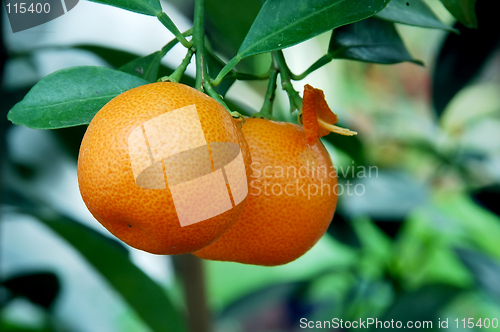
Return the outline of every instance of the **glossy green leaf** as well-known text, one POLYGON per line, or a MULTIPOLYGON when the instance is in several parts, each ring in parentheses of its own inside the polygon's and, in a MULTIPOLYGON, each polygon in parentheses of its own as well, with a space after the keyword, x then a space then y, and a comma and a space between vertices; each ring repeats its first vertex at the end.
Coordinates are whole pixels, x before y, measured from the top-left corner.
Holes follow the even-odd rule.
POLYGON ((77 160, 82 139, 87 129, 86 125, 81 126, 76 126, 67 128, 63 128, 51 130, 51 134, 52 133, 63 148, 66 153, 76 161, 77 160))
POLYGON ((392 64, 406 61, 418 64, 422 64, 422 62, 412 58, 395 28, 393 23, 375 18, 371 18, 338 28, 333 31, 328 52, 333 58, 346 59, 385 64, 392 64))
POLYGON ((59 70, 47 76, 38 82, 28 93, 21 102, 17 103, 8 113, 8 119, 15 124, 37 129, 54 129, 75 126, 89 123, 97 112, 109 101, 118 95, 132 88, 149 83, 146 81, 130 74, 103 67, 81 66, 59 70))
POLYGON ((160 65, 162 59, 165 54, 161 51, 158 51, 144 57, 140 57, 135 59, 128 63, 120 67, 119 70, 136 76, 141 78, 149 82, 156 82, 158 78, 158 74, 160 65))
MULTIPOLYGON (((120 50, 94 45, 78 45, 73 47, 75 48, 85 50, 93 53, 98 56, 109 64, 116 69, 122 67, 126 68, 126 65, 142 57, 139 56, 139 55, 120 50)), ((158 77, 167 76, 171 74, 175 70, 159 62, 159 68, 158 73, 158 77)), ((189 77, 184 75, 181 80, 182 83, 192 86, 194 85, 194 80, 189 77)), ((136 70, 132 72, 135 76, 139 75, 136 70)), ((127 71, 128 69, 124 70, 127 71)))
POLYGON ((124 9, 130 11, 138 13, 152 16, 156 16, 162 13, 162 9, 159 0, 89 0, 94 2, 112 6, 124 9))
POLYGON ((238 58, 244 58, 256 54, 262 53, 285 48, 297 44, 334 28, 368 18, 381 10, 388 4, 390 0, 360 0, 356 1, 340 0, 299 0, 293 1, 267 0, 259 13, 242 44, 238 52, 238 58))
POLYGON ((478 28, 478 22, 475 11, 476 0, 440 0, 444 5, 457 20, 467 27, 472 28, 478 28))
POLYGON ((351 157, 356 164, 361 165, 366 165, 366 157, 365 159, 363 144, 357 135, 350 137, 331 133, 326 136, 321 138, 331 143, 335 146, 335 149, 339 149, 351 157))
POLYGON ((65 218, 50 219, 40 218, 43 223, 64 239, 80 253, 90 265, 94 267, 103 277, 139 315, 152 331, 165 332, 171 331, 176 332, 185 330, 181 317, 164 290, 147 276, 142 270, 135 266, 123 252, 106 240, 104 236, 89 228, 72 220, 65 218))
POLYGON ((105 61, 114 68, 118 68, 140 56, 135 54, 125 51, 97 45, 92 45, 82 44, 80 45, 71 46, 74 48, 86 51, 93 53, 98 56, 105 61))
POLYGON ((442 23, 423 0, 391 0, 387 6, 383 10, 376 14, 376 17, 389 21, 404 24, 429 28, 443 29, 453 31, 458 31, 451 27, 442 23))
POLYGON ((347 216, 339 211, 336 211, 334 215, 333 219, 328 228, 327 232, 338 241, 354 248, 361 248, 361 243, 351 223, 350 219, 347 218, 347 216))
MULTIPOLYGON (((406 322, 412 321, 414 322, 418 321, 422 323, 431 321, 435 329, 439 316, 439 312, 457 296, 462 292, 462 289, 446 284, 430 284, 422 287, 414 291, 402 293, 393 303, 389 309, 385 313, 380 320, 385 321, 391 321, 391 320, 404 322, 400 328, 394 326, 393 330, 405 331, 406 322)), ((371 330, 375 331, 384 329, 373 325, 371 330)), ((430 329, 432 327, 422 325, 422 329, 430 329)))
POLYGON ((220 51, 227 57, 233 56, 238 50, 259 12, 261 7, 261 0, 240 0, 236 1, 218 0, 206 0, 206 9, 207 31, 209 37, 215 48, 220 51))
POLYGON ((498 32, 498 20, 495 2, 487 1, 482 1, 477 4, 477 16, 479 19, 480 25, 478 29, 470 29, 458 23, 454 26, 460 31, 460 35, 450 34, 444 41, 437 59, 432 79, 432 93, 433 103, 436 111, 439 116, 442 114, 448 104, 458 92, 479 75, 484 66, 496 51, 500 45, 500 35, 498 32))

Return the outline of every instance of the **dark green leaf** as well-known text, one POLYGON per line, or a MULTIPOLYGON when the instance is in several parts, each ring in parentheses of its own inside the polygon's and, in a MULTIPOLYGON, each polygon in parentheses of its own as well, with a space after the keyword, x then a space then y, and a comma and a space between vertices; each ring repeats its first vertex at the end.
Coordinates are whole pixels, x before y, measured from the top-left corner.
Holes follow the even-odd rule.
POLYGON ((340 149, 341 150, 352 158, 355 163, 359 165, 365 165, 366 163, 364 154, 363 145, 358 136, 354 136, 350 137, 331 133, 323 138, 334 145, 336 149, 340 149))
POLYGON ((500 207, 498 203, 500 200, 500 185, 498 184, 478 189, 473 192, 472 195, 473 200, 485 208, 496 214, 500 217, 500 207))
POLYGON ((329 53, 333 58, 354 60, 386 64, 392 64, 406 61, 418 64, 422 64, 422 62, 412 58, 395 28, 393 23, 375 18, 369 18, 364 20, 335 29, 332 34, 329 47, 329 53))
POLYGON ((238 58, 244 58, 256 54, 282 49, 302 42, 329 30, 370 17, 384 8, 390 0, 360 0, 356 1, 336 0, 299 0, 293 1, 267 0, 264 4, 238 51, 238 58))
POLYGON ((149 82, 156 82, 158 78, 158 74, 160 63, 162 59, 165 54, 161 51, 158 51, 144 57, 137 58, 126 64, 120 67, 119 70, 136 76, 148 81, 149 82))
POLYGON ((455 95, 473 79, 477 76, 486 62, 494 53, 497 50, 500 43, 500 35, 498 32, 498 20, 496 6, 496 2, 490 1, 480 1, 477 5, 477 14, 480 24, 479 29, 469 29, 458 23, 454 26, 460 31, 460 35, 449 34, 442 46, 438 57, 433 75, 433 84, 432 91, 433 97, 433 102, 436 112, 440 116, 447 105, 455 95))
POLYGON ((50 272, 35 272, 37 273, 24 274, 15 276, 3 281, 1 284, 11 292, 13 296, 19 296, 27 298, 32 302, 48 309, 51 308, 60 289, 60 284, 57 276, 50 272))
POLYGON ((385 218, 375 217, 371 219, 373 219, 373 223, 391 239, 395 239, 399 233, 403 224, 406 215, 402 215, 401 218, 385 218))
POLYGON ((39 218, 43 223, 71 244, 107 281, 137 313, 153 331, 185 331, 184 325, 176 309, 164 290, 141 270, 133 264, 123 252, 115 246, 104 240, 102 235, 83 225, 66 218, 51 219, 39 218))
POLYGON ((115 69, 120 67, 139 57, 138 55, 125 51, 115 49, 102 46, 81 44, 83 45, 76 45, 71 47, 74 48, 86 51, 91 52, 98 56, 105 61, 115 69))
POLYGON ((59 70, 47 76, 38 82, 28 93, 23 100, 15 105, 8 114, 8 119, 15 124, 37 129, 54 129, 88 124, 97 112, 109 101, 118 95, 132 88, 149 83, 144 80, 129 74, 107 68, 88 66, 80 66, 59 70))
POLYGON ((227 306, 222 312, 220 316, 222 319, 227 318, 237 319, 240 318, 255 315, 256 312, 264 310, 270 306, 286 303, 297 291, 308 285, 307 281, 294 281, 279 284, 271 285, 261 289, 252 292, 247 295, 240 298, 227 306))
MULTIPOLYGON (((476 0, 441 0, 445 6, 455 18, 465 26, 471 28, 477 28, 478 22, 475 11, 476 0)), ((488 1, 495 5, 496 3, 493 1, 488 1)))
POLYGON ((80 145, 87 128, 87 126, 77 126, 73 127, 56 129, 51 131, 56 137, 61 144, 64 149, 68 154, 76 160, 78 156, 79 152, 80 145))
POLYGON ((458 31, 449 26, 442 23, 435 15, 425 2, 421 0, 392 0, 383 10, 376 14, 376 17, 393 22, 422 27, 430 28, 443 29, 457 32, 458 31))
MULTIPOLYGON (((395 300, 392 306, 388 309, 380 320, 385 321, 403 321, 402 328, 396 328, 396 324, 391 330, 398 330, 405 331, 406 322, 413 321, 425 322, 432 321, 432 328, 437 329, 437 323, 439 316, 439 311, 458 295, 463 291, 461 289, 445 284, 434 284, 424 286, 416 291, 404 293, 395 300)), ((374 324, 370 330, 383 330, 384 328, 377 329, 374 324)), ((425 329, 424 324, 421 329, 425 329)), ((431 327, 427 325, 427 330, 431 327)))
POLYGON ((261 0, 240 0, 236 1, 216 0, 206 0, 206 12, 208 29, 208 33, 211 41, 218 50, 228 57, 233 56, 239 48, 258 14, 261 7, 261 0))
POLYGON ((160 14, 162 10, 159 0, 89 0, 91 1, 120 8, 130 11, 138 13, 152 16, 156 16, 160 14))
POLYGON ((338 211, 336 211, 333 219, 327 230, 328 233, 332 236, 338 241, 355 248, 360 248, 361 244, 360 240, 351 224, 351 221, 343 214, 338 211))
POLYGON ((460 259, 473 275, 476 282, 483 290, 499 299, 500 299, 500 283, 498 282, 500 279, 500 263, 488 257, 481 253, 462 248, 456 248, 455 251, 460 259))
MULTIPOLYGON (((127 66, 134 61, 141 61, 138 59, 143 59, 152 55, 144 57, 140 57, 139 55, 120 50, 100 46, 90 45, 78 45, 73 47, 91 52, 95 54, 108 63, 114 68, 117 69, 121 67, 125 68, 125 71, 128 71, 127 66)), ((158 77, 167 76, 171 74, 175 70, 165 65, 163 65, 160 60, 159 64, 158 77)), ((195 81, 184 75, 181 80, 182 83, 193 86, 195 81)), ((130 72, 136 76, 140 75, 134 69, 130 72)))

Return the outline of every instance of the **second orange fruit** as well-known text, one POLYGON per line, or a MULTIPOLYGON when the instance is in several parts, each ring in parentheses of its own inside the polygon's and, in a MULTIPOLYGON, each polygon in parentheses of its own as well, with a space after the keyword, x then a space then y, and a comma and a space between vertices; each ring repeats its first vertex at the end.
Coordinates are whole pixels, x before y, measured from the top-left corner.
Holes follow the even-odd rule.
MULTIPOLYGON (((184 179, 198 177, 192 172, 204 165, 207 160, 198 158, 185 158, 180 162, 159 155, 173 153, 172 158, 181 155, 172 150, 188 152, 194 140, 208 157, 208 147, 214 142, 222 142, 240 150, 240 163, 245 165, 240 175, 244 187, 250 172, 250 155, 245 139, 226 109, 210 97, 185 85, 174 83, 154 83, 131 89, 113 99, 98 112, 91 122, 82 141, 78 161, 78 178, 80 191, 85 204, 96 219, 113 234, 131 246, 154 254, 182 254, 201 249, 216 240, 236 221, 243 208, 245 198, 236 203, 234 207, 211 218, 182 227, 174 204, 172 183, 179 174, 168 178, 167 186, 168 163, 172 161, 175 171, 179 170, 184 179), (174 121, 166 122, 181 110, 186 110, 196 122, 183 116, 174 116, 174 121), (194 136, 192 128, 195 122, 199 124, 194 136), (165 150, 155 154, 154 149, 165 150), (153 140, 161 136, 156 145, 153 140), (149 131, 158 135, 146 135, 149 131)), ((201 202, 183 201, 187 206, 184 212, 192 213, 201 202)), ((189 187, 179 193, 189 198, 200 188, 189 187)), ((217 168, 214 158, 211 166, 208 160, 208 168, 217 168)), ((207 196, 208 190, 201 194, 207 196)))
POLYGON ((237 222, 230 228, 214 243, 194 253, 196 256, 206 259, 270 266, 285 264, 294 260, 306 253, 325 233, 333 217, 337 202, 337 177, 328 153, 319 139, 313 145, 308 144, 302 127, 295 124, 258 119, 247 119, 242 130, 250 149, 253 174, 249 177, 250 189, 247 201, 237 222))

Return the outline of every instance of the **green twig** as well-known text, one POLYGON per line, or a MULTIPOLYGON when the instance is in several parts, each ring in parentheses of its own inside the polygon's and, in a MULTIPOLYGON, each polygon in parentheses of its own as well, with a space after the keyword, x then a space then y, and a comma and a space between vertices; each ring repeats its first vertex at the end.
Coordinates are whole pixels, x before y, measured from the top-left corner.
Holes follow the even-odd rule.
MULTIPOLYGON (((179 41, 177 38, 175 38, 172 40, 163 47, 162 47, 161 51, 162 57, 166 55, 179 41)), ((190 36, 192 33, 192 28, 191 28, 182 33, 183 36, 190 36)))
POLYGON ((204 82, 204 84, 203 86, 207 94, 213 98, 222 105, 230 112, 231 112, 229 108, 225 102, 222 98, 215 90, 212 85, 208 82, 204 82))
POLYGON ((290 103, 290 112, 297 110, 301 111, 302 107, 302 99, 298 93, 294 88, 291 82, 292 78, 292 74, 286 63, 282 50, 279 50, 272 53, 274 60, 278 66, 280 75, 282 88, 288 95, 290 103))
POLYGON ((182 76, 186 70, 191 61, 192 56, 194 52, 193 48, 189 48, 187 53, 181 64, 180 64, 170 76, 166 76, 159 79, 159 81, 165 82, 166 81, 177 83, 181 80, 182 76))
POLYGON ((275 96, 277 85, 277 80, 279 69, 273 56, 273 63, 271 68, 269 81, 264 101, 261 110, 253 115, 254 118, 275 119, 272 115, 275 96))
POLYGON ((235 57, 234 57, 224 66, 215 79, 211 80, 210 81, 211 84, 215 86, 219 85, 227 74, 232 71, 232 70, 239 62, 241 60, 237 54, 235 57))
POLYGON ((186 40, 185 36, 182 34, 167 14, 163 12, 162 12, 156 16, 162 24, 178 39, 181 44, 187 48, 189 48, 192 46, 192 42, 186 40))
POLYGON ((234 70, 234 78, 236 78, 238 80, 263 80, 270 79, 271 71, 269 71, 266 73, 262 75, 257 75, 253 74, 236 72, 234 70))
POLYGON ((195 88, 201 91, 205 82, 206 66, 204 59, 204 51, 205 53, 204 44, 205 35, 204 30, 204 14, 205 0, 195 0, 194 16, 193 35, 193 41, 195 46, 196 52, 196 79, 195 88))
POLYGON ((301 74, 295 76, 292 72, 290 77, 294 80, 301 80, 303 79, 316 70, 327 64, 332 61, 333 57, 330 53, 327 53, 327 54, 320 58, 301 74))
POLYGON ((207 73, 207 68, 205 58, 205 48, 204 41, 205 43, 204 22, 204 0, 195 0, 194 24, 193 27, 193 38, 196 55, 196 79, 195 88, 201 91, 204 91, 227 109, 230 114, 234 117, 242 117, 236 112, 232 112, 219 94, 214 90, 207 73))

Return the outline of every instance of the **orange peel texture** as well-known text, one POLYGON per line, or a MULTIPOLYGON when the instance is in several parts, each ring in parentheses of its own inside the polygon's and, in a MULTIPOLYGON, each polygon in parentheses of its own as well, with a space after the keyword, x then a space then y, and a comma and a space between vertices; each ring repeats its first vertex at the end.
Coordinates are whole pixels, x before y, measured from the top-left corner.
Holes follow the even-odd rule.
POLYGON ((335 126, 338 121, 338 118, 336 114, 332 112, 325 100, 324 92, 307 84, 304 88, 302 111, 302 122, 306 138, 308 145, 312 145, 316 143, 319 138, 328 135, 331 131, 342 135, 351 136, 356 135, 357 133, 348 129, 335 126))

